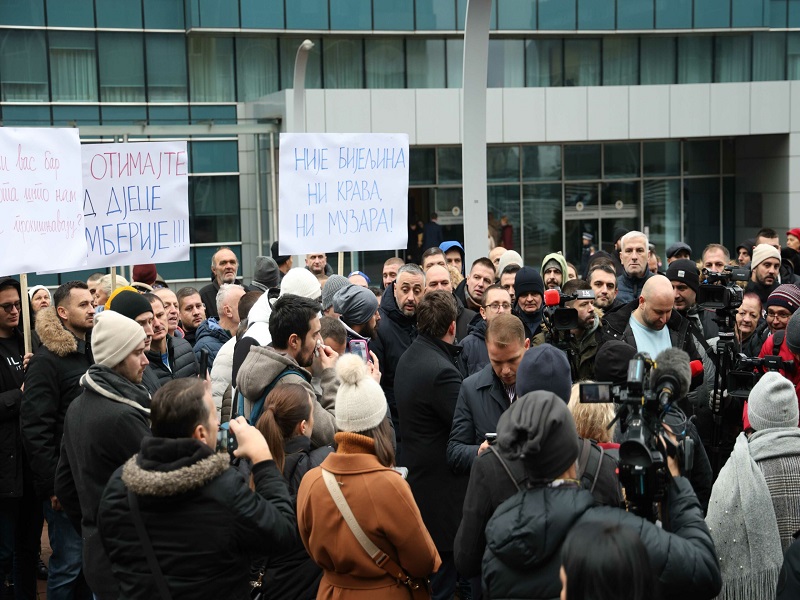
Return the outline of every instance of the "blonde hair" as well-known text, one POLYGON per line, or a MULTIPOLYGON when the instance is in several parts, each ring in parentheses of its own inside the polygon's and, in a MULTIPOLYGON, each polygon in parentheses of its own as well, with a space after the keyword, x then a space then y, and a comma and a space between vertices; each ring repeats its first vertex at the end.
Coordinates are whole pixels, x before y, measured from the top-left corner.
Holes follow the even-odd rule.
POLYGON ((451 265, 449 265, 446 267, 448 271, 450 276, 451 284, 453 290, 465 279, 461 274, 456 268, 451 265))
MULTIPOLYGON (((615 411, 613 403, 580 403, 579 383, 572 386, 572 390, 568 407, 574 419, 578 434, 581 438, 593 440, 599 443, 613 442, 614 427, 607 429, 608 424, 614 419, 615 411)), ((582 383, 592 383, 590 380, 582 383)))

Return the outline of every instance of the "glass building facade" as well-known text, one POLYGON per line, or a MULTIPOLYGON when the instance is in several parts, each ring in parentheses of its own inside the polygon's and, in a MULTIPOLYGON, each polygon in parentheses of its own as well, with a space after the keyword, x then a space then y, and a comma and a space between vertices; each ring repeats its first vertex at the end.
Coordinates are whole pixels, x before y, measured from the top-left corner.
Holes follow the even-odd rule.
MULTIPOLYGON (((5 126, 104 126, 109 131, 127 125, 243 124, 241 106, 291 87, 297 45, 307 37, 316 43, 308 63, 307 87, 322 89, 440 89, 462 87, 464 0, 0 0, 0 118, 5 126)), ((800 3, 793 0, 494 0, 492 9, 488 88, 532 88, 672 85, 800 80, 800 3)), ((563 247, 568 256, 576 251, 580 231, 593 231, 605 241, 615 225, 646 226, 657 245, 683 237, 693 247, 714 238, 731 245, 735 233, 727 208, 734 205, 736 165, 733 139, 710 138, 568 144, 532 139, 530 143, 490 145, 487 155, 489 208, 497 216, 508 214, 515 226, 515 241, 526 260, 535 261, 545 250, 563 247)), ((242 175, 252 167, 240 168, 242 136, 189 135, 190 157, 190 209, 193 245, 191 262, 158 267, 169 279, 206 279, 210 255, 218 244, 230 245, 239 253, 248 229, 243 223, 242 175)), ((410 210, 422 217, 431 209, 448 216, 461 203, 461 148, 444 143, 412 147, 410 210)), ((264 200, 255 199, 263 216, 273 210, 263 153, 257 165, 264 200)), ((444 222, 458 236, 461 219, 444 216, 444 222)), ((378 264, 385 256, 368 253, 359 264, 378 264)), ((59 276, 46 276, 44 283, 57 284, 59 276)))

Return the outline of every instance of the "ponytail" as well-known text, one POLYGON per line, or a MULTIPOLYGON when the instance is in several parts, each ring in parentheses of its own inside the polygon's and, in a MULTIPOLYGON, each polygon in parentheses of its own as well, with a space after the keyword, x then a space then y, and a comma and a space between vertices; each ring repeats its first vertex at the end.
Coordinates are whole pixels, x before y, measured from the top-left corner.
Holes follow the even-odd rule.
POLYGON ((294 435, 295 430, 302 421, 309 419, 311 412, 308 390, 303 385, 286 383, 276 386, 269 394, 265 400, 263 413, 256 423, 256 427, 265 438, 278 468, 282 474, 285 464, 285 442, 294 435))

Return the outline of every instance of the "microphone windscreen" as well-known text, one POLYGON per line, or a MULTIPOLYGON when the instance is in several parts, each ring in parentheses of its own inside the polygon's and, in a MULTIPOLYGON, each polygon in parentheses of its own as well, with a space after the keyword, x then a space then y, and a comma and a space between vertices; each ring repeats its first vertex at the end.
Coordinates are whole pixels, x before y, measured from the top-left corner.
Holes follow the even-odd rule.
POLYGON ((691 377, 693 379, 698 376, 704 374, 704 369, 702 361, 698 360, 690 361, 691 377))
POLYGON ((546 306, 558 306, 560 303, 560 291, 556 289, 549 289, 544 292, 544 301, 546 306))
POLYGON ((668 380, 673 380, 678 386, 675 395, 678 399, 684 397, 690 390, 692 376, 692 372, 688 355, 685 351, 674 348, 668 348, 660 353, 656 358, 656 366, 651 376, 652 388, 656 390, 668 380))

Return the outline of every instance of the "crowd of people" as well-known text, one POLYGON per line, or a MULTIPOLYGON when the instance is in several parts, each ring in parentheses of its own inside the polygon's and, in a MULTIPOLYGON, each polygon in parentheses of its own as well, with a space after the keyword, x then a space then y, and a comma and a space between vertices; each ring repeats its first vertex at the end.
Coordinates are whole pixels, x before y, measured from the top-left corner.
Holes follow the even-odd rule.
POLYGON ((210 284, 172 290, 152 265, 137 265, 129 281, 101 273, 56 287, 23 289, 14 277, 0 278, 0 538, 1 598, 35 599, 37 577, 47 578, 48 599, 293 598, 422 598, 701 599, 800 598, 800 458, 800 228, 781 235, 766 227, 734 250, 713 242, 698 253, 681 241, 666 247, 664 265, 644 232, 616 229, 613 252, 595 250, 588 232, 574 266, 557 250, 530 265, 512 247, 508 221, 496 223, 490 252, 467 265, 462 242, 443 239, 434 214, 430 224, 411 227, 416 255, 386 260, 381 273, 334 274, 323 252, 307 254, 302 267, 277 250, 256 259, 251 283, 240 281, 237 254, 223 246, 212 256, 210 284), (631 389, 631 364, 644 361, 665 372, 668 361, 677 374, 652 435, 664 467, 652 515, 638 510, 619 473, 630 468, 626 418, 615 419, 616 392, 591 405, 580 401, 580 385, 600 381, 608 390, 631 389), (21 302, 29 302, 32 352, 25 353, 21 302), (41 564, 40 541, 45 520, 52 553, 46 568, 41 564), (744 393, 728 383, 734 366, 750 385, 744 393), (720 358, 732 346, 735 366, 720 358))

